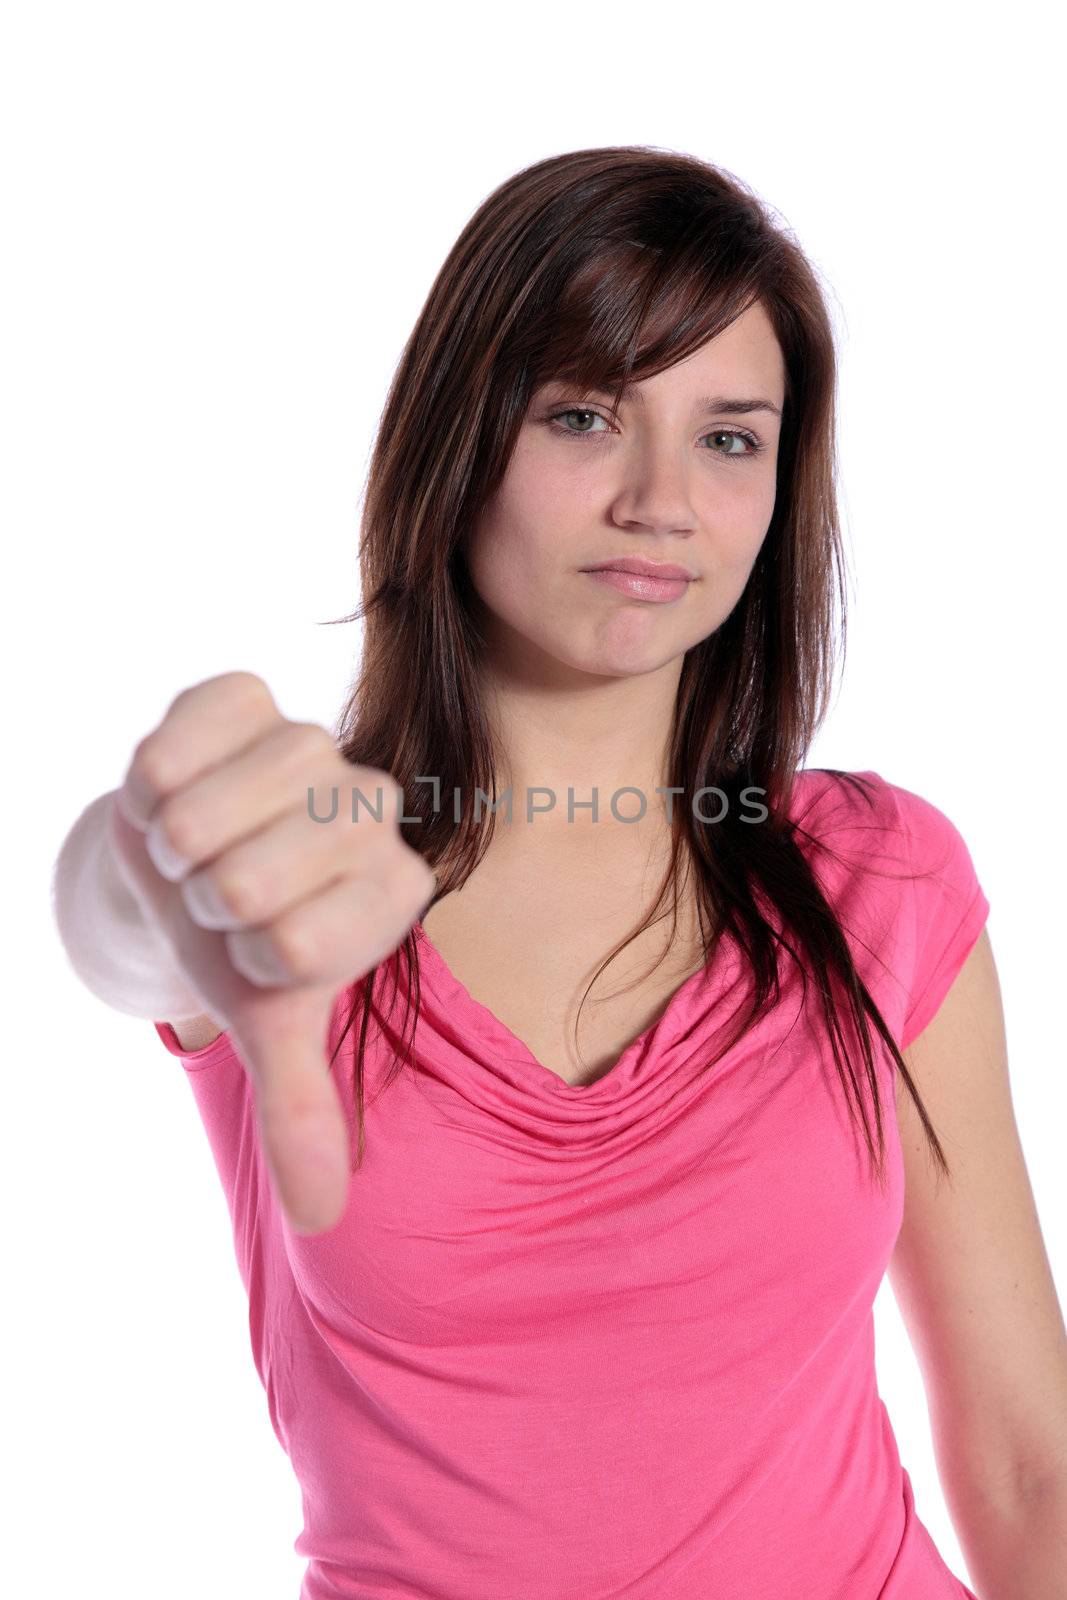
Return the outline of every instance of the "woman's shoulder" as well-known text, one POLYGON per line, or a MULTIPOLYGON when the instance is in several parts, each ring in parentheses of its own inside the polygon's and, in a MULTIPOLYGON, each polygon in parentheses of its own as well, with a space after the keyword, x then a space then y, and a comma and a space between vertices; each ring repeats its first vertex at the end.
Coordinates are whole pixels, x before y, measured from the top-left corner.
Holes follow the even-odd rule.
POLYGON ((796 771, 787 810, 791 823, 813 833, 823 833, 844 828, 870 826, 900 828, 899 787, 871 769, 854 771, 828 768, 803 768, 796 771))
POLYGON ((871 770, 852 771, 812 768, 797 772, 789 816, 798 829, 799 842, 817 847, 821 843, 839 857, 848 857, 856 869, 898 869, 909 877, 957 878, 971 882, 974 868, 967 843, 954 818, 926 795, 871 770))

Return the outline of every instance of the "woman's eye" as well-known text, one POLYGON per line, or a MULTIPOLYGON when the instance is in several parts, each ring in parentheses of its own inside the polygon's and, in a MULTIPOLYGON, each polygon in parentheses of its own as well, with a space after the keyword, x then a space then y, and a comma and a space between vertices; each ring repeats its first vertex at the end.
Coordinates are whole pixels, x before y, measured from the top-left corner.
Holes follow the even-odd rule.
MULTIPOLYGON (((561 418, 576 417, 604 421, 600 414, 587 409, 574 408, 553 413, 550 420, 555 421, 561 418)), ((583 433, 595 430, 584 427, 576 430, 566 428, 562 431, 583 433)))
MULTIPOLYGON (((609 426, 600 413, 588 408, 566 408, 550 414, 548 421, 556 425, 557 430, 571 437, 576 437, 608 431, 609 426), (584 425, 577 427, 568 426, 565 419, 584 419, 584 425), (594 425, 598 421, 604 423, 604 429, 596 429, 594 425)), ((707 439, 729 441, 728 448, 711 447, 707 453, 718 454, 734 459, 742 459, 753 456, 763 449, 763 445, 752 435, 746 431, 733 429, 717 429, 703 436, 707 439), (744 448, 733 448, 737 444, 744 448)))
POLYGON ((741 456, 755 453, 758 449, 762 448, 751 435, 737 430, 717 429, 704 437, 711 439, 721 438, 742 443, 747 447, 746 449, 715 451, 711 452, 741 456))

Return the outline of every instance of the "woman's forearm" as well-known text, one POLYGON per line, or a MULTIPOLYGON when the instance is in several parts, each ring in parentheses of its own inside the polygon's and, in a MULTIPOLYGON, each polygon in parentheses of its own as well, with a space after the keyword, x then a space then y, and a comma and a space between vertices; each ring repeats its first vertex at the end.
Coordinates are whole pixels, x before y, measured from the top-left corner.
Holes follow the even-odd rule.
POLYGON ((150 922, 120 872, 109 835, 108 818, 115 791, 99 796, 83 811, 67 835, 54 864, 51 889, 54 921, 74 972, 89 990, 111 1007, 130 1015, 152 1019, 181 1020, 204 1012, 204 1007, 184 978, 164 932, 150 922))
POLYGON ((1049 1600, 1067 1594, 1067 1475, 1035 1488, 1027 1500, 963 1520, 954 1515, 953 1521, 976 1594, 983 1600, 1049 1600))

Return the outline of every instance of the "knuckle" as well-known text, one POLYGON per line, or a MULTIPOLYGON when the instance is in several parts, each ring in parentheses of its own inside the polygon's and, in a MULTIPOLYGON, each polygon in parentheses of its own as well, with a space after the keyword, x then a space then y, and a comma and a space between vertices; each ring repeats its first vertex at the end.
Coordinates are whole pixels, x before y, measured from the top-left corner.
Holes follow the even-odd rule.
POLYGON ((260 704, 265 700, 274 701, 267 683, 258 675, 248 670, 234 670, 211 677, 185 692, 192 696, 198 696, 205 690, 224 694, 232 701, 252 701, 260 704))
POLYGON ((164 803, 153 823, 161 834, 165 843, 181 856, 191 861, 198 859, 205 841, 205 831, 202 822, 188 805, 172 802, 164 803))
POLYGON ((345 814, 343 797, 337 785, 331 782, 329 775, 324 776, 318 772, 307 772, 302 788, 304 799, 301 809, 302 817, 315 824, 315 834, 320 847, 332 851, 347 831, 338 826, 339 821, 343 821, 345 814))
POLYGON ((239 864, 225 863, 206 871, 205 876, 208 885, 225 910, 240 921, 251 922, 262 909, 268 898, 261 876, 252 874, 247 867, 239 864))
POLYGON ((229 710, 240 712, 245 706, 259 708, 265 704, 274 705, 273 696, 265 680, 250 671, 239 670, 216 675, 181 690, 171 701, 167 713, 186 709, 203 701, 210 701, 213 710, 217 710, 221 700, 229 710))
POLYGON ((319 953, 319 941, 316 928, 306 915, 298 912, 289 914, 275 922, 270 931, 270 940, 279 959, 287 970, 297 979, 307 979, 315 974, 319 953))
POLYGON ((129 766, 129 773, 134 781, 156 794, 164 793, 177 778, 177 760, 168 740, 156 729, 141 739, 135 747, 129 766))
MULTIPOLYGON (((240 671, 223 675, 217 682, 217 693, 223 704, 221 714, 234 718, 238 724, 246 717, 252 719, 258 724, 265 712, 281 718, 272 694, 263 679, 250 672, 240 671)), ((213 706, 213 711, 218 712, 219 708, 213 706)))
POLYGON ((282 722, 284 718, 268 685, 261 679, 251 674, 241 674, 239 683, 231 685, 230 692, 233 697, 232 713, 238 721, 246 719, 260 729, 267 729, 282 722))
POLYGON ((326 728, 320 724, 312 722, 288 721, 285 726, 283 737, 288 751, 295 759, 320 761, 324 756, 337 754, 333 739, 326 728))
POLYGON ((261 701, 265 699, 274 700, 271 692, 264 679, 257 674, 247 670, 236 670, 220 675, 217 680, 242 696, 254 698, 261 701))
POLYGON ((177 709, 184 707, 202 691, 203 685, 192 685, 184 688, 173 696, 168 705, 166 714, 168 717, 177 709))

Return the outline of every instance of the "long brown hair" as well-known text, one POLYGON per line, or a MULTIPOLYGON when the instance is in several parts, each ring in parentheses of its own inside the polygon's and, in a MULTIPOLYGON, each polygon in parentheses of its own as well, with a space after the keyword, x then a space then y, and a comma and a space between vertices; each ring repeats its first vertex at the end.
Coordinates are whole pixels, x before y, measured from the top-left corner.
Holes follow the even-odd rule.
MULTIPOLYGON (((492 829, 435 804, 427 775, 440 777, 440 795, 481 790, 496 801, 494 751, 480 689, 478 603, 465 562, 464 545, 504 475, 533 391, 551 377, 615 393, 684 359, 758 301, 773 325, 786 365, 774 514, 742 597, 721 627, 685 653, 669 752, 670 780, 687 797, 715 785, 728 797, 722 821, 703 823, 689 804, 674 807, 670 863, 657 900, 640 926, 608 956, 592 979, 652 922, 669 892, 676 926, 679 868, 693 862, 701 931, 709 960, 726 929, 739 941, 754 975, 753 1003, 726 1048, 778 997, 778 943, 817 984, 838 1074, 873 1159, 874 1143, 840 1018, 859 1042, 877 1124, 876 1176, 885 1187, 884 1130, 868 1017, 904 1078, 942 1172, 949 1165, 892 1035, 855 967, 845 935, 795 837, 804 830, 787 816, 794 776, 830 704, 835 661, 835 616, 844 646, 846 599, 836 492, 836 353, 832 327, 817 274, 791 233, 738 177, 688 155, 629 146, 583 149, 538 161, 501 184, 479 207, 452 246, 401 355, 384 407, 366 482, 359 551, 362 603, 342 621, 365 621, 361 666, 334 732, 347 760, 389 771, 404 791, 403 835, 439 876, 433 902, 462 885, 487 849, 492 829), (760 827, 740 820, 744 789, 757 788, 770 816, 760 827), (794 936, 799 952, 764 918, 760 898, 794 936)), ((359 1167, 364 1151, 364 1060, 377 965, 361 977, 333 1058, 358 1015, 361 1021, 355 1071, 359 1167)), ((407 1016, 420 1014, 417 940, 413 929, 389 959, 397 994, 396 956, 407 958, 407 1016)), ((870 799, 861 777, 836 773, 870 799)), ((391 1082, 410 1055, 410 1043, 386 1081, 391 1082)))

